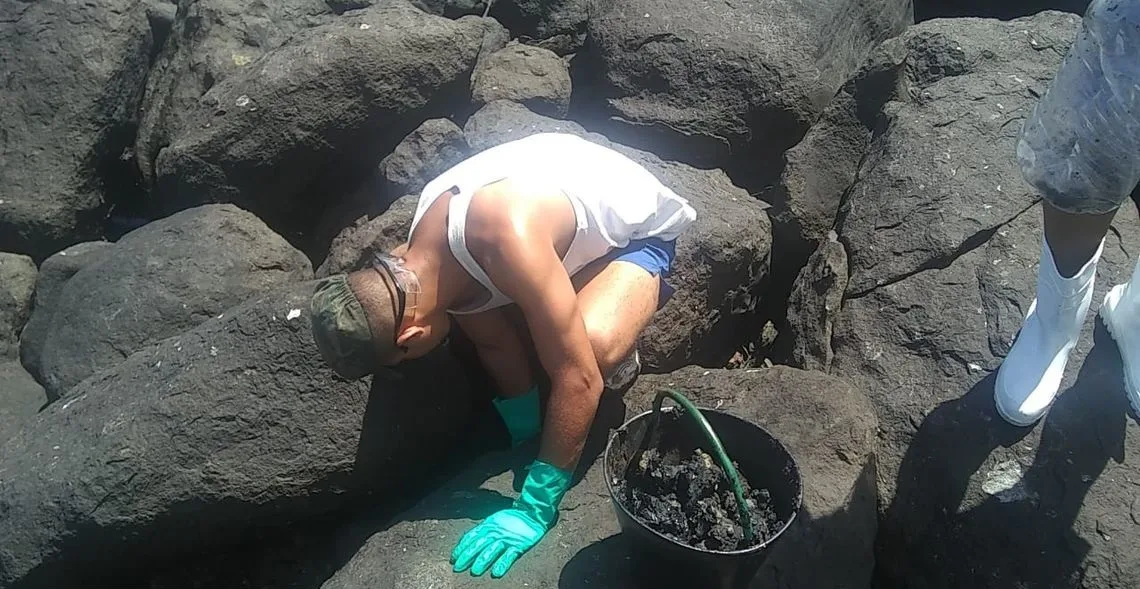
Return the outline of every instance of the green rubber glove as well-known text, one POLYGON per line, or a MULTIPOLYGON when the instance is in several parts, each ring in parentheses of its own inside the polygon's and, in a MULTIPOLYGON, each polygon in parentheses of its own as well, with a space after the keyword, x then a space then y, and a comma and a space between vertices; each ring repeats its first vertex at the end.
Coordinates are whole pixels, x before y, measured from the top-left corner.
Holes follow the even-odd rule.
POLYGON ((537 384, 520 396, 508 398, 497 398, 492 401, 510 434, 512 447, 516 447, 538 435, 542 427, 539 392, 537 384))
POLYGON ((470 569, 473 576, 480 576, 490 569, 492 578, 501 578, 506 574, 519 557, 537 544, 554 524, 558 511, 558 506, 570 485, 572 473, 536 459, 531 465, 520 496, 510 508, 498 511, 470 530, 462 537, 452 552, 451 558, 454 572, 458 573, 470 569))

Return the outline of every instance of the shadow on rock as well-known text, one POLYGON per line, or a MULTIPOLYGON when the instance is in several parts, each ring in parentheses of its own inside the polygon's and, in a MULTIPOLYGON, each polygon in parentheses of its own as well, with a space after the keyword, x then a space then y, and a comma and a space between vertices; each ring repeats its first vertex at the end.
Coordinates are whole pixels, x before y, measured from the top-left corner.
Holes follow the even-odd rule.
MULTIPOLYGON (((1073 386, 1061 394, 1041 426, 1041 440, 1032 459, 1017 457, 1034 453, 1030 440, 1020 443, 1033 429, 1008 426, 992 407, 995 372, 962 397, 939 405, 922 423, 901 464, 896 498, 885 514, 877 553, 878 575, 884 587, 1012 587, 1035 588, 1080 586, 1090 544, 1074 530, 1091 488, 1111 461, 1123 462, 1127 406, 1118 351, 1098 320, 1092 347, 1073 386), (907 554, 894 554, 903 545, 907 554), (1002 446, 1009 452, 996 452, 1002 446)), ((1095 526, 1102 537, 1109 533, 1098 518, 1095 526)))

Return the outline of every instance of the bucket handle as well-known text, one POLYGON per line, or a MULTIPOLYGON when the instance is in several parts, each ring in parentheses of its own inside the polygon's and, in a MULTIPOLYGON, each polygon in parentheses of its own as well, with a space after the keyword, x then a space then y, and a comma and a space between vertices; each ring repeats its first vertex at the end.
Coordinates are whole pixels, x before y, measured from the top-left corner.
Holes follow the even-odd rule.
POLYGON ((647 431, 653 431, 657 428, 661 407, 664 399, 668 397, 683 408, 685 413, 691 416, 713 449, 716 457, 731 484, 736 501, 746 542, 751 542, 754 537, 753 521, 744 496, 743 487, 738 473, 717 435, 711 425, 696 406, 686 397, 677 390, 665 389, 657 393, 653 403, 652 422, 647 431))

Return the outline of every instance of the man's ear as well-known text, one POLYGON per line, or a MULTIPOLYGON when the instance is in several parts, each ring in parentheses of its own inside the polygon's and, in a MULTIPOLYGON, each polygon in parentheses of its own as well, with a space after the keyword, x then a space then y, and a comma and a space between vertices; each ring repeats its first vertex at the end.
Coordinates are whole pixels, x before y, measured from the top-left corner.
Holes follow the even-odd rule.
POLYGON ((426 334, 426 330, 422 327, 413 325, 408 327, 401 331, 396 340, 397 345, 403 347, 409 345, 410 342, 417 338, 422 337, 426 334))

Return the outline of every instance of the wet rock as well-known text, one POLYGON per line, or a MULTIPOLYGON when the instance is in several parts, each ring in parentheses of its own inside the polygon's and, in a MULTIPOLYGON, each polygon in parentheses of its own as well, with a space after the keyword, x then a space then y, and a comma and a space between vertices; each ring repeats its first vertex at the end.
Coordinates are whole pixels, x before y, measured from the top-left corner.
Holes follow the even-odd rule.
POLYGON ((30 314, 32 299, 36 280, 37 268, 31 258, 23 255, 0 252, 0 359, 15 355, 20 334, 30 314))
POLYGON ((832 342, 833 327, 842 307, 843 296, 847 286, 847 253, 833 233, 829 238, 823 241, 799 274, 790 297, 787 320, 792 348, 792 365, 800 368, 828 372, 833 359, 832 342))
POLYGON ((0 472, 4 473, 0 498, 0 534, 5 540, 0 556, 0 588, 125 584, 204 549, 223 552, 260 530, 325 521, 335 511, 371 495, 370 503, 384 500, 385 493, 421 480, 453 444, 467 417, 472 395, 462 370, 446 349, 372 378, 351 382, 340 380, 323 362, 310 333, 309 301, 314 283, 308 282, 273 291, 214 317, 194 329, 136 352, 119 364, 79 384, 68 399, 50 405, 0 448, 0 472))
POLYGON ((0 6, 0 71, 4 72, 4 99, 0 101, 0 206, 0 251, 29 254, 38 261, 66 246, 98 235, 107 200, 118 195, 105 194, 101 186, 106 176, 130 159, 129 148, 152 48, 152 37, 145 4, 137 0, 109 0, 105 2, 79 3, 51 0, 32 2, 6 2, 0 6))
POLYGON ((468 102, 470 75, 480 54, 499 48, 484 39, 498 40, 501 27, 491 19, 467 18, 455 21, 426 14, 403 1, 392 0, 367 9, 348 12, 328 24, 298 32, 284 45, 213 86, 202 98, 184 128, 156 157, 159 207, 168 212, 208 202, 232 202, 258 215, 283 235, 302 237, 311 231, 321 212, 334 206, 376 167, 379 161, 424 120, 443 115, 468 102))
POLYGON ((369 261, 374 253, 389 253, 397 246, 407 242, 419 195, 406 195, 397 200, 382 214, 372 217, 361 217, 352 225, 344 229, 333 241, 327 257, 317 270, 317 278, 354 270, 361 267, 369 261))
POLYGON ((556 117, 565 117, 569 106, 571 93, 571 79, 566 62, 548 49, 513 43, 481 60, 472 78, 472 100, 479 106, 498 100, 509 100, 523 104, 536 113, 556 117))
MULTIPOLYGON (((559 522, 539 545, 521 558, 504 579, 516 587, 633 587, 637 572, 615 518, 598 453, 603 452, 609 430, 651 406, 653 396, 662 386, 677 387, 702 407, 715 407, 761 425, 787 445, 798 462, 805 483, 804 510, 778 543, 752 587, 868 587, 873 563, 871 548, 876 529, 874 484, 875 416, 866 398, 845 381, 818 373, 785 368, 754 371, 707 370, 691 367, 669 375, 643 376, 624 397, 627 410, 616 396, 604 400, 580 470, 581 477, 563 501, 559 522)), ((429 587, 464 588, 490 586, 494 581, 453 574, 447 559, 457 539, 478 521, 516 498, 511 470, 527 462, 521 454, 486 456, 373 536, 322 589, 429 587)))
POLYGON ((467 156, 468 148, 461 128, 449 119, 441 118, 426 121, 400 142, 392 153, 383 159, 380 164, 380 173, 387 180, 390 194, 400 194, 419 193, 425 184, 462 160, 467 156))
POLYGON ((311 262, 254 216, 231 205, 206 205, 158 220, 132 232, 77 271, 43 301, 37 296, 33 322, 37 333, 22 343, 21 361, 46 389, 51 399, 66 395, 73 386, 100 370, 113 367, 139 349, 189 329, 274 286, 310 279, 311 262))
POLYGON ((0 446, 4 443, 30 420, 47 401, 44 389, 14 359, 0 358, 0 446))
MULTIPOLYGON (((847 190, 837 229, 849 253, 851 293, 863 293, 926 269, 944 267, 958 255, 983 241, 996 229, 1033 205, 1037 196, 1023 180, 1013 155, 1021 121, 1053 76, 1078 29, 1079 18, 1071 14, 1047 13, 1013 22, 973 19, 936 20, 917 25, 875 50, 864 70, 882 72, 873 76, 893 78, 894 93, 876 117, 875 138, 861 161, 857 180, 847 190)), ((814 164, 822 168, 834 160, 817 159, 814 164)))
POLYGON ((331 7, 322 0, 280 0, 272 2, 244 2, 232 0, 191 0, 183 3, 172 24, 172 31, 148 78, 136 148, 140 171, 147 184, 154 183, 155 161, 160 151, 187 130, 201 97, 215 85, 232 76, 248 70, 260 57, 284 44, 296 33, 331 21, 334 15, 331 7))
POLYGON ((589 46, 599 72, 599 106, 663 156, 699 165, 723 165, 728 158, 747 155, 750 169, 757 167, 752 154, 776 155, 795 144, 873 47, 899 32, 912 21, 911 2, 904 0, 879 0, 864 2, 841 0, 773 6, 716 0, 680 3, 663 0, 605 1, 593 8, 588 23, 589 46))
POLYGON ((615 149, 645 166, 676 192, 691 201, 697 212, 697 221, 678 239, 677 252, 669 282, 676 290, 672 299, 659 312, 640 340, 639 349, 644 368, 656 372, 669 371, 688 364, 723 365, 748 336, 746 327, 753 317, 766 278, 770 255, 771 227, 763 205, 731 182, 720 170, 699 170, 684 164, 663 161, 654 155, 610 142, 603 136, 585 132, 577 123, 542 117, 515 103, 497 101, 486 106, 470 118, 465 126, 466 143, 476 152, 501 143, 540 132, 563 132, 576 134, 615 149))

